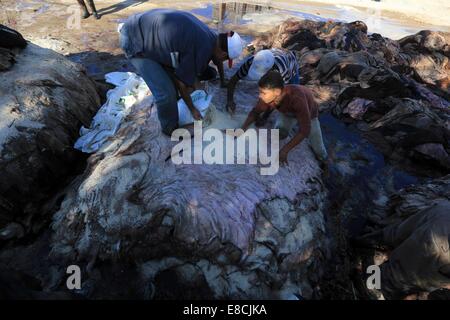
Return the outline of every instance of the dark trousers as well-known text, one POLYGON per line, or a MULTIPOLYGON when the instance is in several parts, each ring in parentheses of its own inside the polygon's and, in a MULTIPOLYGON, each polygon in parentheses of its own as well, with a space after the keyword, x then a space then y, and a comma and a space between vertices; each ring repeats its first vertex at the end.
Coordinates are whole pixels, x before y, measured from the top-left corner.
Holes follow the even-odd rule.
MULTIPOLYGON (((97 12, 94 2, 94 0, 87 0, 87 2, 92 12, 93 13, 97 12)), ((87 8, 85 3, 84 0, 77 0, 77 1, 81 8, 84 12, 87 12, 87 8)))
POLYGON ((178 126, 178 119, 177 90, 173 81, 172 76, 164 67, 157 62, 147 58, 141 58, 136 57, 131 58, 131 62, 139 74, 144 80, 152 93, 157 110, 158 117, 161 125, 162 132, 169 136, 178 126))

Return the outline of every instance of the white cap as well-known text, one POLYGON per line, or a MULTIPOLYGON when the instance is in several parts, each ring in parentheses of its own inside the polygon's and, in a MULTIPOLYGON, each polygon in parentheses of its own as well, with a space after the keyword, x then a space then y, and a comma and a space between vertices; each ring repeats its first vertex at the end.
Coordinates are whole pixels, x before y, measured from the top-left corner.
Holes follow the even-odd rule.
POLYGON ((255 55, 247 76, 247 79, 257 81, 272 68, 275 62, 275 58, 273 53, 269 50, 261 50, 255 55))
POLYGON ((243 50, 244 44, 241 38, 237 32, 234 32, 232 36, 228 36, 227 39, 228 50, 229 64, 230 68, 232 65, 232 60, 238 58, 241 54, 243 50))

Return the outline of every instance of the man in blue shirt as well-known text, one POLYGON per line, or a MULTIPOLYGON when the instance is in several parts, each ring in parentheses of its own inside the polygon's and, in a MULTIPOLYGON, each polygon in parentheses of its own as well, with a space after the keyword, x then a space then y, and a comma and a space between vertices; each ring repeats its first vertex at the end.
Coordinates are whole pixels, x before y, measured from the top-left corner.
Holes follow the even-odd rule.
POLYGON ((201 115, 192 102, 190 94, 195 88, 199 80, 205 80, 215 75, 209 66, 211 59, 217 67, 222 85, 224 85, 223 61, 229 59, 229 64, 242 53, 243 44, 238 34, 233 32, 218 34, 211 30, 202 22, 188 12, 166 9, 155 9, 129 17, 120 30, 120 38, 121 46, 127 57, 146 82, 154 97, 162 130, 165 134, 170 135, 178 126, 177 90, 196 120, 201 120, 201 115))

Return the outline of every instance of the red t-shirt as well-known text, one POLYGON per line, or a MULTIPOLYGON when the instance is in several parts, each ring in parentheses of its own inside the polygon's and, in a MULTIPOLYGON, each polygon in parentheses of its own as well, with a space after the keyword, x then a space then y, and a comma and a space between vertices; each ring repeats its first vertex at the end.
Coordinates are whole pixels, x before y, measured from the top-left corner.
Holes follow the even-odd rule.
POLYGON ((286 85, 284 88, 284 96, 278 106, 264 103, 260 98, 257 104, 253 109, 252 112, 258 114, 274 108, 287 116, 294 117, 298 120, 300 127, 300 133, 303 139, 309 135, 311 126, 311 119, 318 118, 319 108, 317 102, 315 101, 311 90, 304 86, 298 85, 286 85))

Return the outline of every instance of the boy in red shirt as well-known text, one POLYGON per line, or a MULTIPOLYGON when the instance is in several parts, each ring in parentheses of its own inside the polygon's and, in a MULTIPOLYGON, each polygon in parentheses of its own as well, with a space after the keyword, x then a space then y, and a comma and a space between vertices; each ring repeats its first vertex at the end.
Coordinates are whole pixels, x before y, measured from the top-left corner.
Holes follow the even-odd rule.
POLYGON ((279 158, 280 163, 287 163, 287 159, 289 151, 302 142, 307 136, 314 152, 318 159, 325 164, 328 156, 323 142, 320 124, 318 118, 318 104, 314 99, 311 90, 301 85, 285 85, 280 73, 276 71, 269 71, 258 81, 259 89, 259 100, 257 104, 249 114, 242 127, 244 131, 254 122, 258 120, 260 115, 264 114, 266 119, 268 114, 275 110, 280 112, 275 128, 280 130, 280 139, 286 138, 297 121, 300 128, 293 138, 280 149, 279 158))

